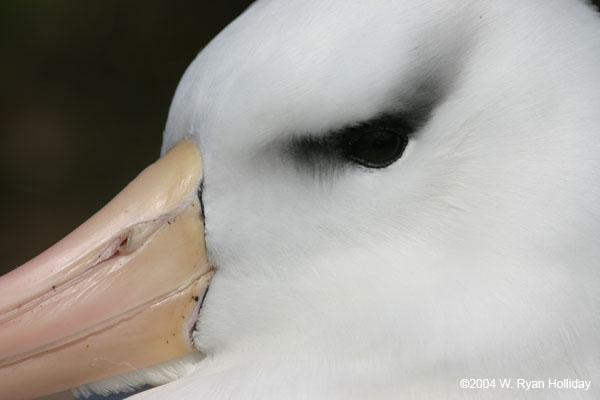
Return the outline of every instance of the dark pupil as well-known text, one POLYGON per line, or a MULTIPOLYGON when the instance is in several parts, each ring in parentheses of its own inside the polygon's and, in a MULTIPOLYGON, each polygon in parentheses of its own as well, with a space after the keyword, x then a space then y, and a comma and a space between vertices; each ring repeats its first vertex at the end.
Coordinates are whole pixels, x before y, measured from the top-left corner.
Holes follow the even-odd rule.
POLYGON ((364 133, 355 141, 351 145, 350 149, 351 157, 360 164, 370 167, 378 168, 388 166, 400 157, 406 145, 406 139, 402 137, 394 132, 384 130, 364 133))

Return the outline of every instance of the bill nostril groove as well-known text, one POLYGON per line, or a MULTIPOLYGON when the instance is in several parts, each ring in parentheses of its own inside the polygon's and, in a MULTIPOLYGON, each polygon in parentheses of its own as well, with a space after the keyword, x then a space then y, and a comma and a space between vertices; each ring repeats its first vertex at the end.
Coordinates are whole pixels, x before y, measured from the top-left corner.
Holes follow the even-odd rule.
POLYGON ((205 226, 206 226, 205 210, 202 196, 203 190, 203 179, 200 183, 198 190, 198 197, 200 205, 201 211, 201 216, 205 226))

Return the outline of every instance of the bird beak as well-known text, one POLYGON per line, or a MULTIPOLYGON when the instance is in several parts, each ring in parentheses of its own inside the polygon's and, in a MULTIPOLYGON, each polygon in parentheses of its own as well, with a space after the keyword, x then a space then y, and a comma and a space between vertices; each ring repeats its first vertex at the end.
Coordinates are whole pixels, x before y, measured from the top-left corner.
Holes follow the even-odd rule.
POLYGON ((190 141, 183 141, 146 169, 108 204, 65 238, 35 258, 0 278, 0 399, 27 399, 53 393, 193 353, 191 333, 213 271, 207 261, 198 191, 202 176, 202 163, 199 149, 190 141))

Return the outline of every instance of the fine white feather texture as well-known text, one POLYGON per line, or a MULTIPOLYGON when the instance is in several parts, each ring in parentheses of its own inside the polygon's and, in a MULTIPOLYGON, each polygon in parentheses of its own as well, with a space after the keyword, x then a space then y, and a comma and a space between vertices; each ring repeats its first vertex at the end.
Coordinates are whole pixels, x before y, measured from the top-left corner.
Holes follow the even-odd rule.
MULTIPOLYGON (((211 42, 188 68, 175 95, 164 135, 164 151, 186 136, 200 144, 205 162, 204 191, 207 247, 217 271, 201 313, 194 340, 206 357, 183 363, 174 382, 134 396, 135 400, 170 399, 600 399, 600 18, 587 3, 575 0, 471 0, 456 2, 437 0, 263 0, 254 4, 211 42), (293 137, 315 135, 428 101, 435 103, 430 120, 416 133, 402 159, 382 170, 349 167, 328 171, 299 169, 280 144, 293 137), (459 378, 592 379, 590 391, 465 390, 459 387, 459 378)), ((119 377, 87 388, 96 392, 170 380, 157 367, 133 376, 119 377)))

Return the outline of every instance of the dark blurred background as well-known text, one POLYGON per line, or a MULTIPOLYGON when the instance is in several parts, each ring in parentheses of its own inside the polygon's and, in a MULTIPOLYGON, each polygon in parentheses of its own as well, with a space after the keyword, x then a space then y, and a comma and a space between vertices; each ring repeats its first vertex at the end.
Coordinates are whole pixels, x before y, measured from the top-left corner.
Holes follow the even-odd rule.
POLYGON ((0 5, 0 224, 0 273, 6 272, 47 248, 90 216, 109 200, 139 172, 159 155, 162 134, 170 102, 182 73, 203 46, 252 2, 247 0, 221 2, 148 0, 62 0, 44 1, 1 0, 0 5))
POLYGON ((226 25, 250 4, 249 0, 218 2, 181 0, 85 0, 0 0, 0 224, 0 273, 4 273, 45 249, 76 227, 109 200, 140 171, 159 156, 161 137, 170 102, 180 77, 199 50, 226 25))

